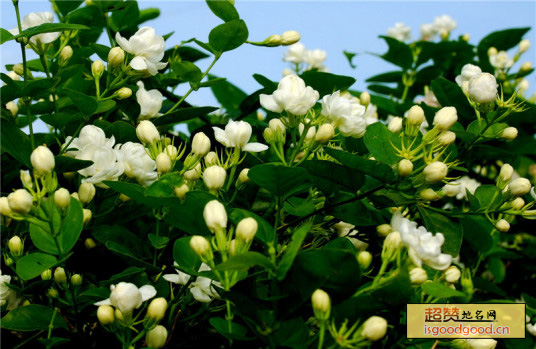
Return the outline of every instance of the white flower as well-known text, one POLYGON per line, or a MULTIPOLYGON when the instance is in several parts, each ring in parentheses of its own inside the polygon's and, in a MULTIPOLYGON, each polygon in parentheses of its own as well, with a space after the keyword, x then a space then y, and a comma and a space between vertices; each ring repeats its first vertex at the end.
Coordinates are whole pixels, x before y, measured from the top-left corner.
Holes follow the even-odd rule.
POLYGON ((156 89, 149 90, 145 90, 144 85, 142 81, 138 81, 137 84, 140 87, 136 93, 136 97, 137 101, 140 106, 140 111, 139 120, 151 119, 151 118, 163 115, 159 112, 162 106, 163 99, 163 95, 156 89))
POLYGON ((482 339, 465 339, 466 342, 470 349, 493 349, 497 346, 497 341, 493 339, 489 338, 484 338, 482 339))
POLYGON ((417 223, 404 218, 399 211, 393 215, 391 222, 392 230, 400 233, 403 244, 408 248, 408 252, 411 259, 416 266, 421 267, 423 262, 432 268, 439 270, 445 270, 450 266, 452 259, 451 255, 441 253, 441 247, 444 242, 444 237, 442 233, 437 233, 434 235, 426 230, 423 226, 417 227, 417 223))
MULTIPOLYGON (((78 150, 71 150, 66 152, 66 156, 67 155, 74 157, 86 146, 90 144, 106 146, 112 148, 115 142, 114 136, 107 138, 104 132, 101 128, 91 125, 87 125, 82 128, 79 134, 79 136, 72 141, 69 146, 69 149, 74 148, 78 150)), ((72 137, 68 136, 66 140, 67 145, 72 137)))
POLYGON ((120 310, 124 315, 132 313, 134 309, 139 308, 143 302, 154 297, 158 291, 151 285, 146 285, 139 288, 131 283, 121 282, 116 285, 111 285, 110 287, 111 293, 108 299, 95 303, 95 305, 111 305, 120 310))
POLYGON ((377 106, 372 104, 368 104, 368 106, 367 106, 364 114, 363 117, 365 120, 367 125, 378 122, 379 121, 378 119, 377 106))
POLYGON ((387 36, 391 37, 398 40, 402 42, 409 41, 411 38, 411 28, 403 23, 399 22, 397 22, 394 27, 389 28, 387 31, 387 36))
POLYGON ((490 103, 494 101, 496 97, 498 89, 497 84, 495 77, 491 74, 487 73, 482 73, 471 78, 468 85, 468 91, 470 98, 479 103, 490 103))
MULTIPOLYGON (((221 288, 222 286, 220 282, 216 282, 210 279, 205 277, 199 276, 196 280, 189 285, 190 291, 195 299, 200 302, 208 303, 214 298, 220 298, 213 286, 221 288)), ((190 279, 191 276, 178 270, 177 271, 178 275, 174 274, 167 274, 162 277, 169 282, 177 284, 186 285, 190 279)), ((198 271, 200 272, 205 271, 211 270, 208 264, 202 263, 198 271)), ((173 264, 178 268, 178 264, 173 264)))
POLYGON ((340 91, 336 91, 331 95, 326 95, 322 100, 322 109, 321 114, 329 118, 333 122, 333 126, 338 128, 343 135, 359 138, 364 136, 367 124, 363 116, 365 115, 366 108, 353 99, 350 99, 340 96, 340 91))
POLYGON ((252 132, 252 128, 250 124, 244 121, 237 121, 229 120, 229 121, 224 130, 217 127, 213 127, 216 140, 225 146, 228 147, 238 148, 248 152, 260 152, 268 149, 268 146, 257 142, 249 143, 252 132))
POLYGON ((463 66, 461 71, 461 75, 458 75, 455 79, 456 83, 461 87, 463 84, 463 82, 469 82, 472 78, 482 74, 482 72, 481 68, 475 65, 471 64, 467 64, 463 66))
POLYGON ((532 324, 528 323, 527 325, 526 323, 526 328, 529 333, 533 336, 536 336, 536 323, 534 324, 532 324))
MULTIPOLYGON (((187 284, 191 276, 188 274, 182 272, 176 268, 177 274, 167 274, 163 275, 163 278, 167 281, 172 283, 184 285, 187 284)), ((173 266, 177 267, 179 266, 175 261, 173 266)))
POLYGON ((372 316, 363 323, 362 328, 362 335, 367 339, 372 341, 376 341, 380 339, 386 335, 388 323, 384 318, 377 316, 372 316))
POLYGON ((2 306, 6 303, 9 296, 12 291, 7 285, 8 284, 9 284, 11 280, 11 276, 7 275, 2 275, 1 270, 0 271, 0 306, 2 306))
POLYGON ((420 31, 422 39, 423 40, 427 41, 428 40, 432 40, 436 34, 433 24, 429 24, 425 23, 426 24, 421 24, 420 29, 420 31))
POLYGON ((514 63, 513 59, 509 58, 508 54, 504 51, 499 51, 498 53, 489 57, 490 62, 492 66, 498 69, 506 69, 512 67, 513 63, 514 63))
POLYGON ((454 197, 455 196, 458 200, 467 199, 466 189, 472 194, 474 194, 476 190, 481 184, 477 181, 467 176, 464 176, 459 179, 455 181, 450 182, 443 187, 442 192, 446 195, 450 197, 454 197))
POLYGON ((30 159, 33 167, 34 172, 38 175, 44 175, 50 173, 54 169, 55 165, 55 159, 53 154, 48 147, 44 146, 39 146, 32 151, 30 159))
POLYGON ((138 143, 128 142, 121 145, 117 144, 115 148, 118 163, 124 168, 124 173, 127 177, 136 179, 138 183, 144 186, 148 186, 157 180, 156 165, 155 161, 147 154, 143 145, 138 143))
POLYGON ((293 74, 284 77, 279 83, 277 90, 271 95, 260 94, 260 104, 266 109, 280 114, 283 110, 299 116, 305 115, 316 103, 319 98, 319 93, 309 86, 305 87, 305 82, 299 77, 293 74))
POLYGON ((155 30, 150 27, 142 27, 128 40, 122 37, 119 32, 116 35, 116 40, 120 47, 127 52, 135 56, 129 63, 133 70, 146 71, 151 75, 157 75, 158 71, 166 67, 167 63, 160 62, 164 56, 165 42, 162 36, 156 35, 155 30))
POLYGON ((294 63, 298 64, 303 62, 305 54, 307 51, 305 47, 302 43, 296 43, 294 44, 289 46, 288 50, 289 51, 285 52, 283 60, 287 62, 294 63))
MULTIPOLYGON (((39 12, 37 13, 33 12, 23 17, 21 24, 21 28, 23 31, 32 27, 38 26, 42 24, 49 23, 53 23, 54 15, 50 12, 39 12)), ((61 32, 53 32, 40 34, 35 35, 30 38, 30 42, 35 45, 42 44, 46 44, 50 43, 54 41, 60 36, 61 32)), ((19 34, 18 28, 15 28, 8 31, 15 36, 19 34)))
POLYGON ((323 64, 327 57, 327 52, 319 49, 314 49, 316 50, 307 50, 304 55, 303 59, 305 63, 309 64, 309 69, 317 69, 320 71, 326 71, 326 67, 323 64))
POLYGON ((443 16, 435 17, 433 24, 432 24, 434 29, 436 33, 443 37, 447 35, 455 29, 456 29, 457 25, 457 21, 453 20, 450 16, 446 15, 441 15, 443 16))

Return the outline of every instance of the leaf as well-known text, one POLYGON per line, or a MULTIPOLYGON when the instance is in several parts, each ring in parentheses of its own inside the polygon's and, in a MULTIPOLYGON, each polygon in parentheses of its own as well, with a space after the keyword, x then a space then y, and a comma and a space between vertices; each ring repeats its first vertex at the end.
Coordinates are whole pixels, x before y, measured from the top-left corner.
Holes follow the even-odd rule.
POLYGON ((364 184, 365 180, 363 174, 345 166, 337 164, 333 162, 325 160, 310 160, 304 162, 302 165, 309 173, 315 183, 319 186, 321 190, 328 194, 336 190, 339 185, 355 193, 364 184))
POLYGON ((197 107, 183 108, 157 118, 152 120, 155 126, 161 126, 174 124, 187 121, 197 117, 204 116, 218 109, 219 108, 206 106, 207 107, 197 107))
POLYGON ((188 236, 176 240, 173 247, 173 256, 174 260, 178 265, 181 269, 189 273, 197 273, 201 264, 201 260, 200 259, 190 246, 190 241, 192 237, 188 236))
POLYGON ((85 94, 68 88, 64 88, 63 91, 73 102, 76 108, 86 115, 91 115, 97 110, 98 104, 96 99, 85 94))
POLYGON ((229 332, 229 323, 225 318, 214 317, 209 319, 210 324, 212 325, 217 332, 227 338, 241 340, 248 340, 245 336, 247 332, 247 328, 241 325, 231 321, 231 329, 229 332))
POLYGON ((44 229, 44 228, 34 223, 30 223, 29 227, 30 237, 35 247, 44 252, 56 255, 59 255, 60 253, 53 238, 48 229, 44 229))
POLYGON ((265 219, 253 213, 243 209, 233 208, 229 216, 229 218, 234 225, 236 226, 242 219, 250 217, 255 219, 258 224, 258 229, 254 239, 259 240, 265 244, 269 241, 273 241, 273 235, 274 231, 273 226, 268 223, 265 219))
POLYGON ((135 127, 129 123, 121 120, 113 122, 110 126, 103 128, 107 136, 113 135, 116 141, 116 144, 120 143, 133 142, 137 143, 139 141, 137 136, 135 127))
POLYGON ((376 75, 371 77, 366 80, 366 82, 390 82, 388 83, 395 82, 401 82, 402 78, 402 72, 400 71, 391 71, 393 72, 389 72, 376 75))
POLYGON ((175 62, 171 64, 171 70, 180 78, 185 81, 196 82, 200 82, 202 75, 201 69, 193 63, 188 61, 183 61, 181 62, 175 62))
POLYGON ((150 20, 155 19, 160 16, 160 10, 157 8, 147 8, 139 11, 139 17, 137 23, 138 25, 150 20))
POLYGON ((183 182, 183 177, 176 172, 166 174, 160 177, 160 179, 150 185, 145 191, 145 196, 160 197, 175 197, 174 190, 175 187, 180 187, 183 182))
POLYGON ((37 252, 35 252, 24 256, 17 261, 16 266, 16 272, 22 280, 29 280, 34 278, 40 275, 44 271, 52 267, 57 263, 57 259, 53 255, 37 252))
POLYGON ((3 330, 24 331, 49 330, 49 324, 54 328, 67 328, 67 325, 60 314, 54 314, 56 310, 45 306, 37 304, 32 304, 24 306, 12 310, 1 319, 1 326, 3 330), (54 321, 51 320, 54 316, 54 321))
POLYGON ((90 160, 81 160, 72 158, 65 156, 55 156, 55 166, 54 171, 59 174, 69 172, 75 172, 81 170, 90 166, 94 163, 90 160))
MULTIPOLYGON (((214 196, 207 192, 201 191, 191 191, 186 194, 186 197, 183 203, 169 207, 168 212, 164 219, 170 224, 192 235, 211 235, 205 223, 203 216, 204 206, 210 201, 215 200, 214 196)), ((173 198, 173 200, 180 202, 179 198, 173 198)))
POLYGON ((5 151, 15 158, 15 159, 28 168, 32 168, 30 157, 33 150, 31 144, 30 138, 10 121, 2 119, 0 131, 1 135, 0 140, 2 151, 5 151))
POLYGON ((325 152, 345 165, 364 174, 374 177, 385 183, 391 183, 396 179, 392 169, 387 165, 375 160, 367 160, 357 155, 340 150, 331 148, 324 148, 325 152))
POLYGON ((0 44, 2 44, 5 42, 12 40, 14 37, 10 32, 5 29, 1 28, 0 29, 0 44))
POLYGON ((55 83, 54 79, 50 78, 43 78, 29 81, 26 86, 21 92, 21 96, 28 96, 33 97, 44 94, 53 87, 55 83))
POLYGON ((226 22, 228 22, 232 20, 239 19, 239 15, 234 6, 230 1, 226 0, 206 0, 206 2, 211 11, 218 17, 226 22))
POLYGON ((400 158, 393 147, 393 145, 400 147, 400 139, 398 135, 390 132, 384 124, 377 122, 368 126, 364 137, 364 142, 367 148, 376 159, 389 165, 393 165, 399 162, 400 158))
MULTIPOLYGON (((371 207, 367 207, 363 201, 356 201, 358 200, 341 205, 338 205, 333 207, 328 210, 329 214, 330 214, 345 222, 353 224, 357 226, 368 226, 381 224, 384 220, 381 216, 380 212, 371 207)), ((332 205, 343 200, 335 200, 334 202, 330 201, 330 205, 332 205)), ((342 199, 346 199, 349 197, 342 196, 342 199)))
POLYGON ((387 61, 403 68, 408 69, 412 66, 413 60, 413 55, 410 47, 406 44, 396 39, 390 37, 384 36, 379 36, 384 39, 388 45, 388 52, 380 56, 382 58, 387 61))
POLYGON ((68 1, 60 0, 54 0, 55 5, 61 13, 61 14, 65 16, 66 15, 70 12, 78 8, 84 1, 82 0, 72 0, 68 1))
POLYGON ((148 247, 141 238, 124 227, 117 225, 101 225, 94 228, 92 234, 95 239, 105 245, 111 242, 121 245, 132 254, 140 258, 144 258, 150 256, 148 247))
POLYGON ((84 114, 80 112, 76 113, 70 112, 60 112, 56 113, 41 115, 40 118, 41 120, 50 125, 61 129, 71 124, 76 124, 84 122, 84 114))
POLYGON ((318 92, 320 96, 331 94, 336 91, 339 90, 343 91, 348 89, 355 83, 356 79, 351 77, 329 73, 323 72, 311 71, 307 71, 300 75, 300 76, 304 81, 306 85, 311 87, 318 92))
POLYGON ((136 1, 131 0, 127 0, 124 7, 116 11, 112 12, 110 24, 111 28, 116 32, 120 31, 124 31, 130 28, 135 28, 138 22, 140 13, 138 5, 136 1))
MULTIPOLYGON (((215 85, 211 86, 211 90, 218 101, 228 112, 239 111, 241 102, 247 97, 247 94, 240 89, 234 85, 226 81, 223 81, 215 85)), ((214 75, 208 75, 209 81, 217 79, 214 75)))
POLYGON ((463 216, 460 220, 463 226, 463 230, 464 240, 468 242, 476 251, 482 252, 486 252, 492 248, 493 244, 493 240, 491 236, 491 232, 493 231, 493 225, 483 217, 479 216, 463 216))
POLYGON ((464 293, 453 289, 446 285, 440 283, 434 282, 428 282, 421 285, 422 289, 425 294, 441 299, 455 297, 465 297, 464 293))
POLYGON ((444 236, 444 243, 441 248, 443 253, 449 254, 453 257, 458 257, 463 237, 463 230, 462 225, 454 221, 439 213, 420 207, 418 208, 425 223, 427 230, 435 234, 441 232, 444 236))
POLYGON ((25 37, 29 38, 35 35, 39 34, 55 32, 59 32, 73 30, 80 30, 91 29, 86 26, 78 24, 60 23, 45 23, 40 25, 28 28, 12 38, 10 39, 15 39, 21 37, 25 37))
POLYGON ((494 185, 480 185, 475 191, 474 195, 478 200, 480 204, 480 209, 485 212, 493 210, 499 206, 502 202, 502 194, 501 190, 494 185))
POLYGON ((209 43, 212 49, 221 54, 223 52, 232 50, 242 45, 247 39, 249 34, 248 29, 244 21, 239 19, 235 19, 229 21, 214 28, 213 28, 209 34, 209 43))
POLYGON ((281 164, 269 163, 255 166, 248 171, 248 176, 252 182, 267 189, 276 196, 281 196, 288 195, 295 191, 297 187, 301 187, 309 182, 309 174, 304 168, 288 167, 281 164))
POLYGON ((485 71, 493 73, 494 69, 489 62, 489 58, 487 52, 490 47, 495 47, 498 51, 507 50, 515 46, 520 42, 522 38, 531 28, 516 28, 493 32, 482 39, 477 46, 477 51, 479 59, 479 66, 485 71))
POLYGON ((307 216, 315 211, 316 207, 310 198, 306 199, 301 198, 297 197, 291 197, 284 202, 283 206, 283 210, 288 214, 300 217, 307 216))
POLYGON ((228 259, 228 260, 217 265, 215 269, 222 271, 236 271, 247 270, 254 266, 260 266, 266 269, 273 269, 274 267, 267 257, 258 252, 250 251, 240 254, 234 255, 228 259))
POLYGON ((431 84, 431 88, 438 101, 442 107, 451 106, 455 107, 461 120, 474 120, 474 112, 462 90, 457 84, 449 81, 442 77, 438 78, 433 80, 431 84))
POLYGON ((343 53, 348 61, 351 68, 354 69, 357 67, 355 66, 357 65, 353 64, 353 58, 358 54, 350 52, 349 52, 345 50, 344 49, 343 53))
POLYGON ((83 225, 83 214, 82 207, 79 201, 75 198, 71 198, 70 206, 66 215, 64 218, 60 236, 62 252, 65 254, 69 252, 75 245, 82 231, 83 225))
POLYGON ((277 271, 277 279, 281 281, 284 279, 287 273, 290 269, 295 259, 297 254, 302 246, 303 241, 312 227, 312 222, 307 222, 296 229, 293 233, 292 238, 284 254, 279 263, 277 271))

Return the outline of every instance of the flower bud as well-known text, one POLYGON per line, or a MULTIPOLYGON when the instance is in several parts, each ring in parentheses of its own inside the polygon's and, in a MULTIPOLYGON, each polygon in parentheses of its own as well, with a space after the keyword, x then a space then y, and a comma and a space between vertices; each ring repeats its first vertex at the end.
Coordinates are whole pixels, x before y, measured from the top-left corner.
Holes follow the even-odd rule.
POLYGON ((68 190, 64 188, 59 188, 61 189, 56 190, 54 194, 54 201, 56 206, 61 210, 65 210, 70 204, 71 198, 70 194, 68 190))
POLYGON ((249 244, 253 239, 258 229, 258 224, 256 220, 252 217, 248 217, 241 220, 238 224, 236 228, 236 237, 241 240, 249 244))
POLYGON ((50 288, 47 293, 47 295, 51 298, 57 298, 59 296, 59 292, 54 288, 50 288))
POLYGON ((76 274, 72 275, 70 280, 72 285, 76 287, 76 286, 80 286, 82 283, 82 276, 79 274, 76 274))
POLYGON ((54 272, 54 278, 57 283, 64 283, 67 281, 67 277, 65 271, 62 267, 57 267, 54 272))
POLYGON ((176 160, 179 154, 178 155, 178 150, 175 146, 170 144, 165 147, 165 153, 169 156, 172 161, 176 160))
POLYGON ((384 318, 377 316, 372 316, 365 321, 362 326, 362 330, 361 334, 367 339, 372 341, 376 341, 384 337, 386 333, 388 323, 384 318))
POLYGON ((520 71, 524 71, 522 72, 528 71, 532 69, 532 65, 530 61, 527 61, 523 63, 520 68, 520 71))
POLYGON ((114 47, 109 51, 108 58, 108 64, 113 67, 115 67, 123 63, 125 57, 125 53, 123 49, 119 47, 114 47))
POLYGON ((246 183, 250 180, 248 176, 249 168, 244 168, 240 173, 238 179, 241 183, 246 183))
POLYGON ((360 104, 366 107, 370 104, 371 98, 369 93, 365 91, 361 93, 359 98, 360 104))
POLYGON ((448 168, 447 165, 439 161, 435 161, 426 166, 423 172, 426 182, 433 184, 437 183, 443 180, 446 176, 448 172, 448 168))
POLYGON ((370 265, 372 261, 372 255, 370 252, 366 251, 362 251, 358 253, 357 259, 360 266, 363 270, 366 270, 370 265))
POLYGON ((187 184, 182 184, 181 186, 177 187, 174 188, 174 192, 175 196, 176 196, 182 200, 185 198, 186 194, 189 190, 189 188, 187 184))
POLYGON ((77 201, 80 201, 79 197, 78 192, 73 192, 72 194, 71 192, 71 197, 75 198, 77 201))
POLYGON ((84 246, 85 246, 87 250, 92 249, 96 247, 96 245, 95 241, 91 238, 86 238, 84 242, 84 246))
POLYGON ((498 50, 494 47, 490 47, 487 52, 488 56, 489 57, 494 56, 498 54, 498 50))
POLYGON ((400 117, 393 117, 389 123, 388 126, 389 131, 394 132, 392 133, 397 133, 401 132, 402 128, 403 119, 400 117))
POLYGON ((157 172, 160 174, 169 172, 172 168, 172 163, 170 158, 168 154, 164 152, 161 153, 156 156, 156 164, 157 172))
POLYGON ((22 64, 18 63, 18 64, 13 65, 13 72, 20 76, 23 76, 24 74, 24 69, 22 64))
POLYGON ((0 214, 3 216, 9 216, 13 215, 13 213, 9 205, 9 202, 7 197, 1 197, 0 200, 0 214))
POLYGON ((526 39, 523 39, 519 44, 519 52, 522 53, 527 52, 530 47, 530 41, 526 39))
POLYGON ((59 62, 60 66, 63 66, 67 64, 67 63, 71 58, 73 54, 73 50, 71 46, 67 45, 61 50, 60 55, 60 60, 59 62))
POLYGON ((510 141, 514 140, 517 136, 518 135, 518 131, 517 128, 513 127, 508 127, 501 131, 500 137, 506 140, 510 141))
POLYGON ((210 150, 211 144, 210 140, 203 132, 199 132, 193 137, 192 144, 192 153, 196 155, 200 158, 205 156, 210 150))
MULTIPOLYGON (((315 136, 316 132, 316 128, 314 126, 308 128, 305 138, 305 142, 307 143, 311 141, 315 136)), ((298 128, 300 136, 303 134, 305 129, 305 125, 302 123, 300 123, 298 128)))
POLYGON ((114 315, 115 319, 117 319, 121 324, 124 320, 124 316, 122 312, 117 308, 115 308, 114 315))
POLYGON ((220 202, 216 200, 212 200, 206 204, 204 209, 203 216, 206 224, 210 231, 214 232, 219 229, 226 228, 227 226, 227 214, 224 206, 220 202))
POLYGON ((502 165, 499 175, 499 179, 504 182, 509 182, 513 176, 514 170, 512 166, 506 163, 502 165))
POLYGON ((167 340, 168 335, 168 331, 165 327, 161 325, 157 325, 156 327, 146 333, 146 343, 147 347, 154 348, 160 348, 164 346, 167 340))
POLYGON ((313 292, 311 299, 313 309, 316 317, 320 320, 328 320, 331 306, 331 301, 329 296, 324 290, 318 289, 313 292))
POLYGON ((114 310, 110 305, 100 305, 98 308, 97 313, 97 317, 101 325, 105 326, 111 324, 115 321, 114 310))
POLYGON ((276 141, 284 143, 286 138, 286 129, 284 125, 281 121, 280 119, 276 118, 269 120, 269 129, 273 131, 273 137, 274 137, 276 141))
POLYGON ((280 46, 282 43, 282 37, 279 35, 273 34, 275 35, 271 35, 267 38, 263 42, 265 46, 272 47, 280 46))
POLYGON ((529 192, 531 188, 531 184, 529 180, 525 178, 517 178, 509 183, 509 189, 510 193, 514 196, 521 196, 525 195, 529 192))
POLYGON ((497 230, 504 233, 504 232, 508 232, 510 230, 510 226, 509 222, 504 219, 500 219, 500 220, 496 222, 495 227, 497 230))
POLYGON ((136 129, 136 133, 139 140, 144 144, 153 144, 157 142, 160 138, 159 132, 155 126, 151 121, 147 120, 142 120, 139 124, 136 129))
POLYGON ((467 33, 462 36, 462 40, 466 41, 464 42, 469 42, 470 38, 470 35, 467 33))
POLYGON ((88 224, 92 217, 92 211, 84 208, 83 211, 83 225, 88 224))
POLYGON ((132 96, 132 91, 130 88, 126 87, 123 87, 116 92, 118 99, 122 100, 125 99, 126 99, 132 96))
POLYGON ((19 110, 18 106, 15 102, 11 101, 10 100, 5 106, 7 110, 9 110, 14 117, 17 116, 19 110))
POLYGON ((317 132, 315 136, 315 141, 320 144, 324 144, 328 142, 334 137, 334 129, 332 125, 330 124, 324 124, 319 127, 317 132))
POLYGON ((48 174, 54 169, 55 165, 55 161, 53 153, 45 146, 38 146, 32 153, 30 158, 33 169, 35 174, 39 176, 48 174))
POLYGON ((390 225, 388 224, 382 224, 378 226, 377 225, 376 230, 377 232, 380 237, 386 237, 391 233, 392 229, 390 225))
POLYGON ((229 242, 229 247, 228 252, 229 250, 229 255, 232 256, 236 254, 237 248, 237 241, 236 239, 232 239, 230 243, 229 242))
POLYGON ((454 132, 450 131, 442 131, 439 135, 437 139, 440 145, 445 146, 445 147, 451 144, 455 141, 456 137, 456 135, 454 132))
POLYGON ((469 82, 468 90, 470 98, 475 101, 479 103, 490 103, 495 101, 497 93, 497 83, 495 78, 492 74, 486 73, 482 73, 472 78, 469 82))
POLYGON ((411 174, 413 170, 413 164, 410 160, 406 159, 402 159, 399 163, 397 169, 400 176, 406 177, 410 175, 412 175, 411 174))
POLYGON ((216 165, 206 168, 203 174, 203 180, 206 186, 210 190, 218 190, 222 188, 225 182, 226 178, 226 172, 224 168, 216 165))
POLYGON ((93 75, 95 79, 100 79, 103 73, 105 68, 104 64, 101 60, 97 60, 93 62, 91 66, 92 74, 93 75))
POLYGON ((460 279, 461 275, 461 271, 455 266, 451 266, 444 272, 445 274, 445 280, 450 283, 455 283, 460 279))
POLYGON ((208 241, 205 237, 201 236, 193 236, 190 241, 190 246, 192 249, 197 255, 201 257, 210 255, 211 251, 210 243, 208 241))
POLYGON ((435 115, 433 122, 433 124, 438 130, 443 131, 450 129, 454 124, 457 120, 457 112, 455 107, 444 107, 438 111, 435 115))
POLYGON ((168 304, 165 298, 161 297, 152 300, 148 307, 146 317, 156 322, 162 320, 164 316, 167 309, 168 304))
POLYGON ((8 242, 8 247, 12 256, 19 256, 23 255, 24 245, 22 241, 19 236, 13 236, 8 242))
POLYGON ((391 260, 395 257, 402 246, 401 234, 396 231, 392 231, 394 232, 389 233, 385 239, 383 244, 382 253, 382 259, 391 260))
POLYGON ((424 111, 420 106, 414 105, 409 109, 407 119, 408 123, 415 126, 420 126, 423 122, 425 120, 425 116, 424 111))
POLYGON ((189 181, 194 181, 199 179, 201 174, 201 164, 199 163, 192 169, 187 171, 183 174, 184 178, 188 180, 189 181))
POLYGON ((48 269, 46 270, 41 273, 41 279, 45 281, 50 280, 52 277, 52 273, 51 269, 48 269))
POLYGON ((413 268, 409 273, 411 283, 414 284, 419 285, 425 282, 428 278, 427 272, 422 268, 416 267, 418 268, 413 268))
POLYGON ((440 198, 439 195, 432 189, 429 188, 422 190, 419 194, 423 199, 427 201, 431 201, 436 200, 440 198))
POLYGON ((87 204, 92 201, 95 195, 96 191, 95 186, 91 183, 87 182, 83 182, 80 186, 78 191, 79 201, 83 204, 87 204))
POLYGON ((210 151, 210 152, 206 154, 204 158, 205 166, 208 167, 216 165, 219 165, 219 159, 217 154, 215 153, 217 152, 210 151))
POLYGON ((291 30, 289 31, 285 31, 281 36, 282 41, 282 45, 287 46, 287 45, 291 45, 299 41, 301 37, 301 36, 297 31, 291 30))
POLYGON ((6 266, 10 267, 9 266, 13 265, 14 262, 12 258, 7 255, 4 255, 4 262, 5 266, 6 266))
POLYGON ((18 189, 14 192, 9 194, 7 198, 10 210, 13 212, 23 215, 25 215, 30 212, 33 204, 33 197, 27 190, 23 189, 18 189))
POLYGON ((523 198, 519 197, 518 197, 513 200, 512 200, 510 204, 513 209, 516 210, 521 210, 525 205, 525 201, 523 198))
POLYGON ((33 188, 33 184, 31 175, 30 175, 29 171, 20 170, 20 178, 22 183, 25 188, 29 188, 29 189, 33 188))
POLYGON ((266 128, 263 132, 263 137, 267 143, 271 143, 274 141, 275 137, 275 132, 271 129, 270 128, 266 128))

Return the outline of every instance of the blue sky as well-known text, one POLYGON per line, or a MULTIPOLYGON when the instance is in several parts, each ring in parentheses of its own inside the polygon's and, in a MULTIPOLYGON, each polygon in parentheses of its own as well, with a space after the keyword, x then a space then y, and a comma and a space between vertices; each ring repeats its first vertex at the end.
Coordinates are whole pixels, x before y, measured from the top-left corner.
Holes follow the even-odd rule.
MULTIPOLYGON (((251 41, 259 41, 272 34, 279 34, 287 30, 296 30, 302 34, 302 42, 307 48, 327 50, 328 56, 326 64, 331 73, 353 76, 357 79, 356 89, 365 89, 365 78, 391 69, 391 65, 365 52, 384 53, 387 45, 378 37, 396 22, 403 22, 412 28, 413 38, 418 38, 420 23, 431 23, 436 16, 447 14, 458 21, 458 28, 451 34, 456 37, 467 33, 471 35, 470 43, 476 43, 491 31, 508 28, 536 26, 536 1, 531 1, 326 1, 246 1, 236 0, 235 6, 249 28, 251 41), (356 69, 351 68, 343 54, 343 50, 358 53, 354 61, 357 65, 356 69)), ((156 28, 158 34, 175 33, 167 42, 167 48, 193 37, 206 42, 211 28, 221 23, 220 19, 214 16, 203 1, 140 1, 140 8, 157 7, 161 8, 161 17, 146 23, 156 28)), ((286 47, 268 48, 245 45, 236 50, 225 54, 210 73, 219 76, 224 76, 249 94, 260 87, 251 76, 256 72, 276 81, 280 79, 282 70, 289 66, 281 60, 286 47)), ((17 26, 11 0, 0 0, 1 26, 7 29, 17 26)), ((0 46, 2 69, 4 64, 21 61, 20 52, 14 42, 0 46)), ((46 1, 32 1, 20 0, 21 14, 50 10, 50 4, 46 1)), ((194 105, 214 105, 215 101, 209 90, 201 90, 191 95, 188 100, 194 105)), ((532 43, 529 52, 525 53, 520 62, 529 61, 536 66, 536 42, 533 28, 526 36, 532 43)), ((529 78, 531 92, 535 91, 536 81, 533 73, 529 78)), ((200 61, 201 69, 211 62, 200 61)))

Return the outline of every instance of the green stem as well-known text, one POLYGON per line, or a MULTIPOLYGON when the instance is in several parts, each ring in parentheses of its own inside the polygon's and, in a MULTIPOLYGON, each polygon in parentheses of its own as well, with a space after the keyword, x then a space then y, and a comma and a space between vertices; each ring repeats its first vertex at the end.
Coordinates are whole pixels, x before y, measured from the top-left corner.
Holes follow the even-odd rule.
MULTIPOLYGON (((51 339, 52 331, 54 327, 54 321, 57 314, 57 310, 55 308, 52 316, 51 319, 51 320, 48 326, 48 329, 47 340, 49 340, 51 339)), ((49 348, 51 347, 50 340, 49 343, 47 346, 47 348, 49 348)))
POLYGON ((319 338, 318 345, 318 349, 319 349, 323 348, 323 344, 325 335, 325 322, 323 319, 320 324, 319 338))
MULTIPOLYGON (((156 233, 156 238, 155 240, 158 245, 159 236, 159 232, 160 218, 158 217, 156 217, 156 225, 155 229, 156 233)), ((153 266, 156 266, 157 252, 157 247, 154 247, 153 262, 153 266)))

